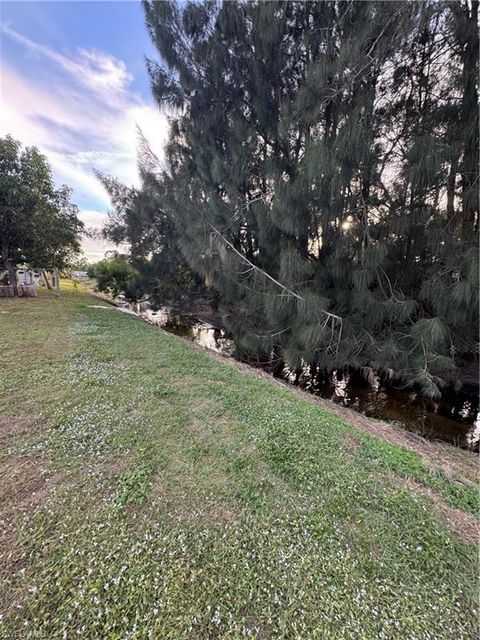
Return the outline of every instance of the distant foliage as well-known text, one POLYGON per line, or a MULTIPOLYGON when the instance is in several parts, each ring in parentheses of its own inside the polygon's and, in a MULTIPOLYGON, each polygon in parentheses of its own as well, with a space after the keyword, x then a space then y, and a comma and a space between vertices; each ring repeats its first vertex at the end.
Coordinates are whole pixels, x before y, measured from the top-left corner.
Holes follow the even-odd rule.
POLYGON ((123 293, 129 301, 137 299, 134 292, 135 286, 135 281, 138 275, 136 271, 131 265, 127 256, 118 253, 114 251, 107 254, 104 259, 90 266, 88 271, 88 275, 96 279, 97 290, 111 294, 114 298, 123 293))
POLYGON ((160 59, 148 61, 153 93, 159 105, 170 109, 171 129, 164 168, 148 166, 143 176, 158 206, 151 209, 152 225, 165 221, 175 229, 169 233, 191 267, 217 292, 226 323, 240 342, 252 350, 272 352, 296 367, 305 362, 315 371, 349 366, 378 373, 421 388, 428 396, 437 397, 446 382, 459 383, 478 352, 478 93, 478 2, 372 2, 214 2, 200 2, 143 2, 148 29, 160 59))

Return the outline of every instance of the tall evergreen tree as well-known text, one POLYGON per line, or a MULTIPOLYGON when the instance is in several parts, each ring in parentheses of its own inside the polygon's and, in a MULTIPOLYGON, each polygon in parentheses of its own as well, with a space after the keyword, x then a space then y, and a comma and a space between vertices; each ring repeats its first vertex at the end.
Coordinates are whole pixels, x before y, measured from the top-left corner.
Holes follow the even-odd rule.
POLYGON ((144 1, 148 29, 160 58, 147 63, 157 104, 170 109, 172 126, 167 151, 168 169, 150 179, 156 186, 156 204, 174 225, 177 243, 189 264, 219 295, 226 324, 248 349, 268 351, 295 367, 306 364, 319 371, 351 366, 419 385, 425 394, 437 397, 444 382, 462 380, 462 367, 475 356, 478 331, 478 156, 478 120, 477 103, 478 41, 476 0, 443 3, 407 1, 393 2, 326 0, 319 2, 152 2, 144 1))

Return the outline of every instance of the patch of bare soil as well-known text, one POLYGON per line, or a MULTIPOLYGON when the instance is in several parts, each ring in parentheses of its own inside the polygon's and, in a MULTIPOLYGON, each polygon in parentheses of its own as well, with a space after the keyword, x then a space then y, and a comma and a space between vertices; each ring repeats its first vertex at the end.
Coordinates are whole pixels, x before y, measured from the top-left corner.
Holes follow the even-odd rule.
POLYGON ((119 475, 126 470, 131 462, 131 458, 124 456, 113 456, 106 459, 102 464, 103 469, 110 475, 114 477, 119 475))
POLYGON ((207 519, 216 523, 230 523, 236 521, 239 515, 219 503, 209 508, 207 512, 207 519))
POLYGON ((4 414, 0 414, 0 442, 2 438, 14 435, 20 435, 31 429, 34 421, 32 416, 29 417, 13 418, 4 414))
POLYGON ((8 457, 0 463, 0 477, 3 479, 0 487, 0 503, 4 505, 10 503, 20 506, 23 502, 37 502, 46 486, 47 480, 44 472, 41 467, 40 462, 35 456, 17 455, 8 457))
POLYGON ((352 454, 359 448, 362 446, 362 442, 360 438, 352 434, 347 433, 343 435, 343 440, 344 446, 347 451, 352 454))
POLYGON ((420 494, 429 500, 440 517, 454 533, 459 538, 466 542, 477 543, 480 541, 480 521, 472 514, 446 504, 438 494, 431 490, 410 479, 406 479, 403 484, 407 488, 413 492, 420 494))

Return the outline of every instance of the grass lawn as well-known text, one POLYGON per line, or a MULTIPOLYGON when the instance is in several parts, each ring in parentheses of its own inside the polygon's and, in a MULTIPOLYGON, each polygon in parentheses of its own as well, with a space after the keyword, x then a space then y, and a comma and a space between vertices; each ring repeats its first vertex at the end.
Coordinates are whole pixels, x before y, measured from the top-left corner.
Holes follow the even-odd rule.
MULTIPOLYGON (((475 516, 477 501, 474 472, 460 476, 428 462, 416 452, 362 432, 294 392, 205 353, 178 338, 110 308, 94 308, 101 303, 84 290, 65 284, 62 299, 44 292, 36 299, 0 300, 1 348, 0 397, 0 637, 42 640, 80 638, 100 640, 193 638, 349 639, 460 639, 477 637, 475 516)), ((452 469, 472 469, 470 454, 451 449, 452 469)))

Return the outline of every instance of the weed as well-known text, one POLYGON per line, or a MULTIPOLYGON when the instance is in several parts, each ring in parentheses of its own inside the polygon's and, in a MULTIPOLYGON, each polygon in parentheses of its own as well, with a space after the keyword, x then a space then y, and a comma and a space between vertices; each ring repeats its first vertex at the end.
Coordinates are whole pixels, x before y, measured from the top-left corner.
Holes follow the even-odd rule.
POLYGON ((123 472, 120 476, 118 482, 118 490, 114 501, 117 506, 124 506, 128 504, 132 504, 141 505, 148 500, 151 494, 150 490, 152 470, 151 466, 147 463, 142 463, 135 469, 123 472))

